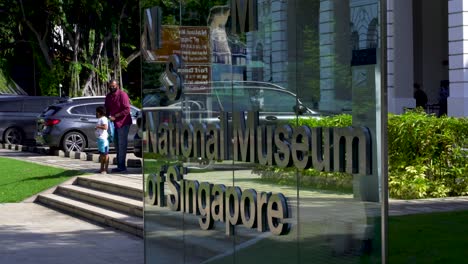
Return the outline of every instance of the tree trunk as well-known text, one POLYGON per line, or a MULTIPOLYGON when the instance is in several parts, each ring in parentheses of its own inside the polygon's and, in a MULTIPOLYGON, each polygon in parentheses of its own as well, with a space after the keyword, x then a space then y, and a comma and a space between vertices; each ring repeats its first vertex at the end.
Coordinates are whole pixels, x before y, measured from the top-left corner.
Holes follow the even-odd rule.
POLYGON ((93 68, 90 73, 84 86, 82 95, 85 96, 93 96, 97 95, 96 92, 95 87, 93 87, 93 79, 95 78, 99 78, 99 76, 97 76, 96 71, 93 69, 98 69, 98 68, 100 64, 102 51, 104 46, 104 41, 106 40, 101 40, 101 41, 98 48, 95 53, 96 56, 92 56, 96 58, 92 60, 91 65, 92 63, 93 68))
POLYGON ((79 44, 81 36, 80 32, 76 26, 75 31, 75 35, 73 49, 73 59, 71 64, 69 65, 72 67, 71 72, 71 80, 70 93, 69 91, 70 96, 75 97, 73 96, 78 96, 78 92, 80 89, 80 68, 78 60, 79 46, 79 44))
POLYGON ((116 36, 112 39, 113 59, 113 79, 115 79, 118 81, 119 81, 120 86, 122 85, 121 80, 121 74, 120 55, 120 50, 119 33, 117 29, 117 31, 115 34, 116 36))
POLYGON ((49 55, 49 48, 47 44, 46 39, 48 32, 48 21, 46 21, 46 31, 42 37, 36 29, 35 29, 30 21, 26 19, 26 16, 24 12, 24 9, 22 0, 20 0, 20 5, 23 17, 23 21, 25 22, 28 27, 34 34, 35 35, 44 58, 47 65, 48 65, 49 69, 53 69, 53 63, 49 55))
POLYGON ((123 88, 122 75, 122 69, 120 55, 121 55, 120 44, 120 39, 121 37, 120 32, 120 28, 122 20, 124 19, 126 4, 124 4, 121 10, 121 12, 118 23, 117 24, 115 37, 113 42, 114 54, 114 78, 119 81, 120 86, 123 88))
POLYGON ((140 56, 141 55, 141 51, 137 51, 128 56, 126 60, 128 65, 134 60, 140 56))

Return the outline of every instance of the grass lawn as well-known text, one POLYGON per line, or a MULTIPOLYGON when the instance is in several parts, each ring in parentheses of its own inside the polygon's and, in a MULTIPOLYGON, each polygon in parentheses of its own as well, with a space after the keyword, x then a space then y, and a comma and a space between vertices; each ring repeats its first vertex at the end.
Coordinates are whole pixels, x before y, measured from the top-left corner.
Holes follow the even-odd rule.
POLYGON ((84 174, 82 172, 62 169, 53 167, 39 165, 34 163, 1 157, 0 160, 0 203, 13 202, 19 202, 33 195, 52 187, 65 181, 74 176, 80 175, 84 174))
POLYGON ((466 263, 466 249, 468 242, 468 211, 458 211, 460 212, 437 213, 406 216, 390 217, 389 222, 389 263, 466 263))
MULTIPOLYGON (((466 246, 468 242, 468 211, 459 211, 457 212, 422 214, 406 216, 395 216, 389 218, 389 263, 405 264, 466 263, 466 246)), ((380 242, 374 244, 374 253, 370 255, 341 255, 337 256, 331 253, 329 247, 324 245, 324 238, 319 236, 315 240, 301 241, 306 243, 297 245, 297 241, 285 239, 278 241, 271 239, 266 239, 249 247, 237 251, 235 258, 243 263, 372 263, 380 263, 379 253, 380 242), (298 259, 298 249, 301 255, 298 259)), ((212 263, 232 263, 233 255, 211 262, 212 263)), ((380 230, 376 227, 376 231, 380 230)))

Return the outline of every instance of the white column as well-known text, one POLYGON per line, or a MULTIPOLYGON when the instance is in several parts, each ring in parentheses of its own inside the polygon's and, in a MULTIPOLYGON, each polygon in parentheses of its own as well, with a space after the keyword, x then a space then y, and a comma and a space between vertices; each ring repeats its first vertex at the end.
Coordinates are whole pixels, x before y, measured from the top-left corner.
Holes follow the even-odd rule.
POLYGON ((448 0, 449 10, 449 68, 450 90, 450 96, 448 99, 448 115, 460 117, 463 116, 468 116, 468 1, 464 0, 448 0))
POLYGON ((321 96, 319 108, 322 110, 334 111, 335 101, 334 78, 334 52, 335 48, 334 43, 334 19, 333 4, 332 0, 321 0, 320 3, 319 19, 320 21, 319 25, 320 51, 320 96, 321 96))
POLYGON ((411 108, 415 107, 415 100, 413 96, 414 71, 413 64, 413 14, 412 1, 402 0, 388 0, 388 39, 387 37, 388 45, 388 98, 389 112, 391 112, 399 114, 403 112, 405 107, 411 108))
POLYGON ((272 74, 272 78, 273 82, 287 88, 287 53, 287 16, 287 3, 283 1, 275 0, 271 2, 271 19, 272 23, 271 30, 272 30, 271 34, 272 74))
POLYGON ((394 0, 387 0, 387 88, 388 112, 396 113, 395 108, 394 73, 394 55, 393 23, 394 19, 393 10, 393 4, 394 0))

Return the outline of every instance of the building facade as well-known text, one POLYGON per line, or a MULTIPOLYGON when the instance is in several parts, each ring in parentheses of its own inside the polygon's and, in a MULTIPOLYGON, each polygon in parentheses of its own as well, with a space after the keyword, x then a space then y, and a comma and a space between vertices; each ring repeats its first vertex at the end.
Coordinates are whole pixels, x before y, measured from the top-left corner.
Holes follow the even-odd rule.
POLYGON ((448 116, 468 116, 468 86, 466 73, 467 63, 466 56, 468 49, 466 44, 468 9, 468 2, 461 0, 450 0, 446 1, 432 0, 423 1, 419 0, 406 1, 396 0, 388 0, 388 21, 387 25, 388 31, 388 89, 389 111, 396 113, 402 113, 406 107, 411 108, 415 106, 415 101, 413 97, 413 83, 420 83, 428 96, 429 104, 439 104, 439 92, 441 80, 450 80, 450 93, 448 99, 448 116))
MULTIPOLYGON (((467 116, 468 98, 468 87, 466 73, 466 59, 467 47, 465 38, 466 30, 467 3, 462 0, 387 0, 387 32, 388 106, 389 112, 398 114, 415 107, 414 84, 419 84, 428 98, 426 112, 438 114, 440 109, 440 85, 445 81, 449 81, 449 96, 447 100, 447 115, 452 116, 467 116)), ((318 18, 320 25, 317 32, 310 31, 311 21, 303 21, 307 33, 295 32, 295 37, 307 45, 308 41, 320 41, 320 72, 303 77, 311 79, 311 90, 320 90, 316 96, 305 94, 304 99, 316 103, 321 100, 316 109, 335 112, 352 109, 352 81, 343 78, 339 79, 330 77, 339 72, 339 76, 347 75, 352 80, 352 51, 366 50, 376 48, 380 33, 380 23, 378 19, 378 2, 365 0, 348 0, 344 1, 322 0, 319 4, 319 14, 312 14, 318 18), (335 20, 336 15, 344 17, 349 23, 335 20), (352 48, 343 49, 343 43, 348 43, 352 48), (334 108, 338 104, 340 109, 334 108)), ((293 46, 285 44, 284 40, 291 36, 291 32, 286 32, 287 24, 299 22, 289 19, 286 1, 266 1, 258 0, 259 28, 263 33, 256 39, 248 37, 247 46, 257 54, 251 59, 258 68, 254 71, 289 89, 286 67, 287 59, 301 43, 297 43, 293 46), (264 63, 260 67, 255 58, 261 58, 264 63)), ((297 1, 300 10, 314 10, 313 3, 297 1)))

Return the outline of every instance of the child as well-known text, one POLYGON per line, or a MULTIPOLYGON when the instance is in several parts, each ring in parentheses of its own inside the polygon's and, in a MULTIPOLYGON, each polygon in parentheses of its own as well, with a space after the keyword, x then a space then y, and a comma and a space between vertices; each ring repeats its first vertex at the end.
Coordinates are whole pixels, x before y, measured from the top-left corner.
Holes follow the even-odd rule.
POLYGON ((97 142, 98 150, 100 154, 100 159, 101 167, 99 173, 106 174, 108 170, 109 158, 108 154, 109 150, 108 131, 107 133, 108 125, 108 120, 106 116, 106 112, 104 106, 98 106, 96 109, 96 117, 99 119, 96 125, 96 129, 95 133, 97 138, 97 142))

